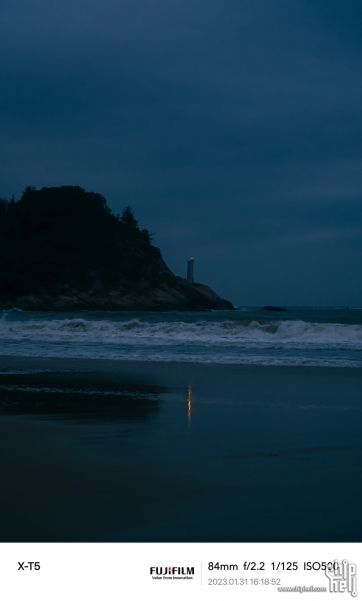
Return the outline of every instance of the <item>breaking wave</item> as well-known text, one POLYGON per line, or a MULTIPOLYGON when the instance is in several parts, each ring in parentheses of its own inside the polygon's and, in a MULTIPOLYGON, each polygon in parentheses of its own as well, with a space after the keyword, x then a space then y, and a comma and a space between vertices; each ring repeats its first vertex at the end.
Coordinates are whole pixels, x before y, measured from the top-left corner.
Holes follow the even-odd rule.
POLYGON ((21 316, 17 317, 3 312, 0 322, 0 355, 43 357, 101 358, 114 360, 171 361, 237 364, 326 366, 335 367, 341 366, 362 367, 362 325, 335 323, 316 323, 300 320, 278 320, 246 319, 219 321, 215 319, 180 320, 162 317, 143 319, 91 318, 75 317, 51 319, 43 314, 39 317, 21 316))
POLYGON ((250 348, 273 348, 280 347, 325 349, 330 348, 346 349, 353 348, 362 350, 362 326, 325 323, 311 323, 303 321, 268 321, 244 320, 217 322, 197 321, 193 323, 179 322, 167 322, 151 323, 133 319, 121 322, 106 320, 95 321, 77 318, 76 319, 11 321, 0 319, 0 340, 24 341, 28 340, 52 342, 87 342, 132 344, 147 345, 185 345, 228 346, 250 348))

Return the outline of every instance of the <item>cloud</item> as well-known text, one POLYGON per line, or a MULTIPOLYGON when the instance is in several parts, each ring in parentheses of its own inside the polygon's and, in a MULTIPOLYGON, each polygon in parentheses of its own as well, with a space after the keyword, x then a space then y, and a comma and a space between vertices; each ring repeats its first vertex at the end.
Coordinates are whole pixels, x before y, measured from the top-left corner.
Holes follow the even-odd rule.
MULTIPOLYGON (((342 6, 340 2, 302 0, 298 3, 233 0, 226 4, 220 0, 156 0, 151 3, 145 0, 75 0, 52 4, 43 0, 4 0, 0 10, 3 32, 0 45, 7 58, 3 65, 0 105, 2 177, 0 195, 19 197, 25 186, 75 184, 103 193, 116 212, 131 203, 142 226, 157 232, 156 241, 173 270, 183 273, 185 260, 197 251, 204 267, 199 271, 218 291, 237 303, 245 288, 235 275, 240 261, 248 274, 251 289, 260 294, 272 286, 271 263, 280 262, 280 278, 289 279, 290 267, 304 243, 313 246, 325 287, 309 288, 311 304, 329 304, 326 295, 335 289, 335 303, 354 304, 362 291, 362 284, 349 285, 344 276, 336 280, 329 265, 331 259, 353 263, 348 237, 351 233, 358 263, 360 243, 354 234, 361 222, 361 84, 360 74, 361 44, 358 25, 361 8, 354 0, 342 6), (281 262, 280 251, 288 254, 281 262)), ((306 276, 311 268, 307 249, 298 261, 299 274, 306 276)), ((300 294, 299 286, 287 286, 290 303, 300 294)))

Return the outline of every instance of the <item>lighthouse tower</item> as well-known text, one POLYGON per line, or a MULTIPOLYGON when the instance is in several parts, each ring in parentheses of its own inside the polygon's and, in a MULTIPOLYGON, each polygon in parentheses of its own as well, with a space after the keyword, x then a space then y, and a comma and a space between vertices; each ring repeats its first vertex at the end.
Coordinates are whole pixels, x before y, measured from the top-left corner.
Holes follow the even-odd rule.
POLYGON ((194 260, 192 257, 189 261, 188 259, 187 278, 187 283, 192 284, 194 283, 194 273, 193 266, 194 260))

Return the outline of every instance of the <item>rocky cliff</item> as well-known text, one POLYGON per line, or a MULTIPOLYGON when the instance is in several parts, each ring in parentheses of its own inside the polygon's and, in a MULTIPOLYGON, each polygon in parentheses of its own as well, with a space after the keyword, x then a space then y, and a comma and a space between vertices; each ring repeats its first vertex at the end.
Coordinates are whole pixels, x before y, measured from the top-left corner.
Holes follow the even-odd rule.
POLYGON ((220 297, 207 286, 200 284, 188 284, 185 279, 175 276, 163 261, 160 250, 152 244, 148 230, 140 230, 129 206, 123 213, 122 217, 113 215, 102 195, 89 193, 78 187, 64 186, 60 188, 44 188, 39 191, 29 187, 18 202, 1 201, 0 206, 0 308, 7 309, 15 307, 25 310, 48 311, 66 311, 89 310, 201 311, 215 309, 234 309, 233 305, 220 297))

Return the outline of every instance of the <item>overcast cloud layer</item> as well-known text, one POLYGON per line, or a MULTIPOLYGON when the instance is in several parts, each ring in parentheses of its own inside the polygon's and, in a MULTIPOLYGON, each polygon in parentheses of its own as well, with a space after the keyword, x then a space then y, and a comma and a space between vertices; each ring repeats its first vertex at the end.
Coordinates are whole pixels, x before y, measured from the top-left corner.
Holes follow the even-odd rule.
POLYGON ((26 185, 43 186, 76 185, 104 194, 116 214, 130 203, 141 225, 156 233, 155 240, 171 270, 185 277, 187 258, 195 257, 195 277, 238 305, 362 305, 362 211, 361 16, 361 0, 94 0, 66 0, 56 3, 45 0, 2 0, 0 11, 1 35, 1 196, 19 198, 26 185))

